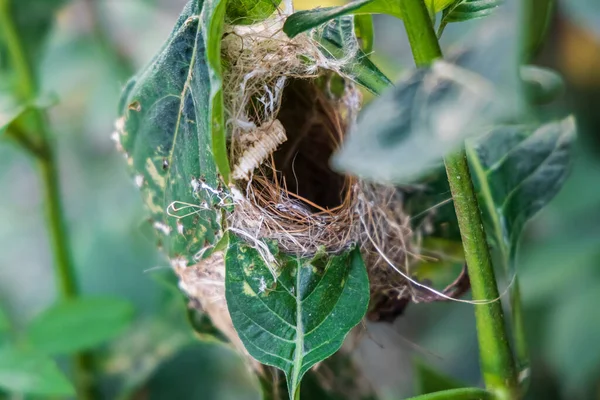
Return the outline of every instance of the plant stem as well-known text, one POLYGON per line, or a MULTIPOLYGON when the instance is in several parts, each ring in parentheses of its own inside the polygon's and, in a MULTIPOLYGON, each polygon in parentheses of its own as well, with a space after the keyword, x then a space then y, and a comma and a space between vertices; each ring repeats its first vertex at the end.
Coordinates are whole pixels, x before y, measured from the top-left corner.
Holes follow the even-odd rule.
POLYGON ((42 181, 44 188, 44 202, 46 209, 51 240, 51 246, 54 251, 54 256, 55 274, 60 295, 65 299, 75 298, 78 294, 78 287, 75 276, 75 272, 70 254, 67 233, 61 203, 61 198, 59 184, 59 177, 53 151, 45 140, 46 148, 45 156, 38 159, 42 176, 42 181))
MULTIPOLYGON (((12 134, 18 143, 35 156, 39 165, 44 189, 44 203, 47 209, 47 219, 51 242, 51 247, 54 253, 55 277, 57 281, 58 292, 63 300, 77 298, 79 291, 75 271, 70 252, 69 243, 61 200, 60 187, 60 180, 53 146, 47 128, 47 117, 44 111, 35 108, 32 112, 33 130, 39 143, 33 139, 30 132, 19 128, 12 130, 12 134)), ((10 5, 7 0, 0 0, 0 31, 7 47, 10 60, 18 78, 18 91, 17 96, 22 102, 31 103, 37 94, 36 85, 31 66, 28 61, 11 14, 10 5)), ((93 384, 93 361, 90 353, 83 352, 75 355, 73 362, 78 389, 78 399, 92 399, 96 397, 96 390, 93 384)))
POLYGON ((429 13, 423 0, 398 0, 400 5, 400 11, 416 65, 419 67, 426 66, 436 59, 443 57, 436 34, 433 28, 429 13))
MULTIPOLYGON (((473 299, 478 300, 491 300, 498 299, 499 295, 480 210, 471 177, 465 149, 446 157, 444 161, 455 207, 471 284, 473 299)), ((494 393, 497 399, 515 399, 519 398, 515 365, 507 334, 501 301, 493 301, 488 303, 475 305, 475 312, 482 373, 487 389, 494 393)), ((442 56, 439 44, 423 0, 400 0, 406 30, 417 66, 425 66, 442 56)))
MULTIPOLYGON (((475 300, 491 300, 498 299, 499 295, 481 215, 473 185, 471 179, 466 154, 463 150, 445 157, 446 168, 462 239, 465 256, 471 282, 472 293, 475 300)), ((501 302, 495 301, 485 304, 479 304, 475 306, 475 312, 480 352, 480 358, 483 377, 487 388, 495 393, 499 399, 513 399, 518 398, 516 373, 512 352, 509 344, 501 302)))

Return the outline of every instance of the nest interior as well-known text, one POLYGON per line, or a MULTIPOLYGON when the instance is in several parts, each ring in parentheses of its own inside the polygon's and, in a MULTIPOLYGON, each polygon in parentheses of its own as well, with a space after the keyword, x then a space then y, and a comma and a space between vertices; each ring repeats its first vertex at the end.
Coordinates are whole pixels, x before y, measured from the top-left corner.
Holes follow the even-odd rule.
POLYGON ((272 165, 273 169, 278 171, 276 181, 287 189, 288 193, 304 202, 315 212, 333 212, 341 207, 348 198, 348 179, 332 170, 329 165, 329 160, 342 141, 346 126, 339 116, 337 108, 312 79, 291 79, 283 92, 280 110, 277 117, 286 131, 287 139, 273 154, 272 165))

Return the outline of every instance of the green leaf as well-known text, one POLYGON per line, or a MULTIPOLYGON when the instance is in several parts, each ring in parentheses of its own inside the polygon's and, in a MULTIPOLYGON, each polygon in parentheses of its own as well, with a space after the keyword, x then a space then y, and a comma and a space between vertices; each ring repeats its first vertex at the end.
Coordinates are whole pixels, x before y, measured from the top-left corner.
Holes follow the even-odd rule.
POLYGON ((37 349, 47 354, 68 354, 95 347, 119 335, 130 325, 134 312, 133 306, 127 301, 117 298, 78 298, 76 299, 63 301, 49 308, 36 317, 27 328, 27 336, 29 343, 37 349))
POLYGON ((373 19, 372 15, 364 14, 354 16, 355 32, 356 36, 360 41, 360 46, 361 50, 368 54, 373 51, 374 41, 374 32, 373 19))
MULTIPOLYGON (((394 16, 402 19, 401 8, 396 1, 390 0, 356 0, 344 5, 336 7, 318 8, 310 10, 305 10, 297 12, 288 17, 284 25, 283 30, 289 37, 293 37, 301 33, 317 27, 336 18, 346 15, 353 14, 386 14, 394 16)), ((426 3, 433 13, 440 11, 447 7, 453 0, 433 0, 426 3)))
POLYGON ((270 16, 277 8, 281 2, 281 0, 228 0, 226 8, 226 16, 229 23, 239 25, 247 25, 259 22, 270 16))
POLYGON ((393 86, 392 82, 374 65, 363 51, 359 48, 359 44, 354 31, 354 16, 344 16, 331 21, 314 33, 313 37, 317 40, 321 47, 323 54, 327 57, 338 60, 345 60, 342 69, 342 73, 375 94, 380 94, 386 89, 393 86))
POLYGON ((220 52, 220 43, 224 22, 225 0, 205 0, 188 2, 169 39, 148 66, 128 83, 121 100, 121 108, 124 118, 120 135, 120 143, 128 156, 147 206, 151 212, 153 225, 160 233, 160 244, 170 258, 192 263, 195 255, 208 246, 217 242, 222 233, 220 208, 224 203, 226 194, 223 188, 228 179, 229 169, 225 140, 220 52))
POLYGON ((309 368, 336 352, 351 328, 360 322, 367 309, 369 298, 369 283, 364 264, 357 248, 338 255, 317 254, 313 259, 290 256, 279 253, 275 254, 280 270, 275 280, 264 260, 256 249, 232 236, 230 246, 226 255, 226 296, 228 308, 235 328, 249 353, 260 362, 284 370, 290 397, 294 396, 302 378, 309 368))
POLYGON ((441 23, 459 22, 484 17, 492 14, 494 10, 502 4, 504 0, 460 0, 455 2, 443 11, 441 23))
POLYGON ((573 116, 562 120, 539 126, 500 126, 490 131, 487 135, 467 142, 466 147, 474 182, 479 195, 488 227, 488 236, 500 251, 505 266, 514 265, 518 241, 525 224, 558 193, 568 175, 570 152, 575 136, 575 124, 573 116))
POLYGON ((72 385, 57 367, 53 360, 46 356, 27 350, 5 346, 0 349, 0 387, 12 393, 45 396, 75 396, 75 391, 72 385))

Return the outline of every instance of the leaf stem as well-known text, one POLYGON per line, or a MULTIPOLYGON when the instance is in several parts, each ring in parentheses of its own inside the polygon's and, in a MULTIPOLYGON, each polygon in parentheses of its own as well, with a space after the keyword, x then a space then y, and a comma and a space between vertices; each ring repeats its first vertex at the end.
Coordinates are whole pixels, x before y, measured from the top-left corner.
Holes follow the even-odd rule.
MULTIPOLYGON (((499 294, 480 210, 470 173, 465 150, 463 149, 444 158, 445 164, 456 212, 472 289, 473 300, 493 300, 499 298, 499 294)), ((482 373, 487 389, 494 393, 497 399, 515 399, 519 398, 515 365, 507 334, 501 302, 499 300, 475 306, 475 312, 482 373)), ((400 5, 403 15, 405 27, 417 66, 426 66, 443 55, 423 0, 400 0, 400 5)))
MULTIPOLYGON (((48 225, 51 241, 51 247, 54 253, 55 274, 59 293, 63 299, 69 299, 77 297, 79 292, 76 276, 69 248, 69 243, 61 200, 60 187, 60 180, 54 150, 47 128, 47 117, 44 111, 37 109, 32 109, 32 117, 33 129, 38 140, 34 140, 30 132, 20 129, 12 130, 12 135, 18 143, 36 157, 39 166, 44 189, 44 203, 46 207, 48 225)), ((36 82, 12 17, 9 2, 5 0, 0 0, 0 32, 7 47, 9 59, 17 75, 18 81, 18 94, 19 100, 31 103, 37 94, 36 82)), ((83 352, 76 354, 73 361, 76 380, 80 399, 91 399, 96 398, 96 389, 93 384, 93 361, 90 353, 83 352)))

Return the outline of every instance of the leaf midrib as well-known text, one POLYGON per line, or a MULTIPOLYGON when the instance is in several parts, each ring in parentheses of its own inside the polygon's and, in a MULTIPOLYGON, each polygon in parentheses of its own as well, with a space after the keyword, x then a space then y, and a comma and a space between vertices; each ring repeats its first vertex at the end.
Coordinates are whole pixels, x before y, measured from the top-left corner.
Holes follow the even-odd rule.
MULTIPOLYGON (((198 36, 201 30, 200 18, 199 15, 192 15, 184 22, 184 26, 193 21, 197 21, 197 26, 194 41, 194 46, 190 60, 188 72, 182 91, 180 98, 180 102, 177 120, 172 144, 169 152, 168 161, 168 169, 166 178, 167 186, 170 186, 171 180, 171 173, 173 165, 173 155, 175 147, 177 143, 183 110, 185 103, 185 97, 189 89, 191 81, 193 77, 193 71, 197 55, 197 47, 198 36)), ((163 194, 163 205, 166 204, 167 190, 165 190, 163 194)))
POLYGON ((299 375, 303 362, 303 357, 304 339, 302 315, 302 300, 300 294, 300 283, 301 269, 302 267, 300 258, 297 258, 296 285, 296 291, 297 293, 295 297, 296 301, 296 335, 295 342, 296 344, 294 358, 294 372, 292 382, 292 389, 289 396, 293 396, 298 385, 299 375))

